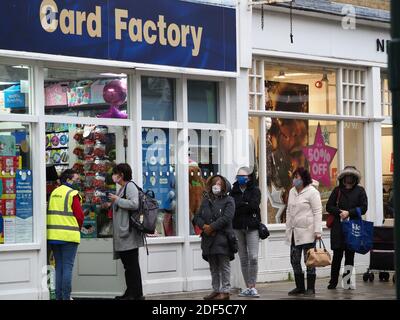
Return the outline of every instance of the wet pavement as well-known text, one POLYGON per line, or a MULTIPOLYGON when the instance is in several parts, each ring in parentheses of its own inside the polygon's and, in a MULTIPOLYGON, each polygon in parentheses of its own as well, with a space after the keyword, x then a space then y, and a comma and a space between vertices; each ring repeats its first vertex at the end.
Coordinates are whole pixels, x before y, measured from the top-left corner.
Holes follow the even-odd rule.
MULTIPOLYGON (((339 284, 336 290, 327 290, 329 278, 319 278, 316 282, 316 295, 312 298, 303 296, 291 297, 287 293, 295 287, 294 281, 261 283, 257 284, 257 289, 260 296, 259 298, 238 297, 239 289, 232 289, 230 300, 297 300, 301 299, 334 300, 392 300, 396 299, 395 290, 395 285, 391 279, 387 282, 382 282, 376 279, 374 282, 363 282, 362 275, 358 275, 353 281, 355 284, 355 290, 346 290, 339 284)), ((146 300, 203 300, 203 296, 207 295, 211 291, 196 291, 172 294, 146 295, 146 300)))

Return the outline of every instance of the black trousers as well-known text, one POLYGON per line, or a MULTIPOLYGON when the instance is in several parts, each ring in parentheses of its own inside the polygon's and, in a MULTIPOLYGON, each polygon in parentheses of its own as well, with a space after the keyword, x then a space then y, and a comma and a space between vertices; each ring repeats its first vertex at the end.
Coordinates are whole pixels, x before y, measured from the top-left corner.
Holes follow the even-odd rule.
POLYGON ((345 256, 345 266, 354 266, 354 260, 355 252, 353 251, 341 249, 336 249, 334 250, 333 251, 333 256, 331 268, 331 278, 330 283, 333 284, 337 285, 341 266, 341 262, 344 254, 345 256))
POLYGON ((136 249, 131 250, 119 252, 120 257, 122 261, 125 271, 125 278, 126 282, 127 290, 126 294, 134 298, 138 298, 143 296, 142 283, 140 267, 139 262, 139 251, 140 250, 136 249))

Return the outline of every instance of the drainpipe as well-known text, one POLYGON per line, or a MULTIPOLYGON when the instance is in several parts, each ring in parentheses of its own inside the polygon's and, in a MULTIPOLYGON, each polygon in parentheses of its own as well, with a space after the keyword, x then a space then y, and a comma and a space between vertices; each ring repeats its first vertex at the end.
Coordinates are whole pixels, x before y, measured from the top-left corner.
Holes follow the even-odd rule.
POLYGON ((392 40, 390 44, 389 53, 390 88, 393 96, 392 103, 393 113, 392 111, 393 123, 393 132, 394 169, 394 198, 395 220, 395 252, 396 286, 396 292, 397 300, 400 300, 400 219, 400 0, 391 0, 391 34, 392 40))

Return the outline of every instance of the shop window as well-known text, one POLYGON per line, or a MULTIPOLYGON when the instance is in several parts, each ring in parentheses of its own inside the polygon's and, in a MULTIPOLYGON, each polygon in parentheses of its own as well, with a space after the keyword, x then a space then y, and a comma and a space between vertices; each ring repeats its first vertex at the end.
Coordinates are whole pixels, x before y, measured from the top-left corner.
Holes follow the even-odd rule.
POLYGON ((200 234, 201 230, 192 224, 193 217, 200 207, 203 197, 203 193, 206 189, 206 184, 208 179, 213 176, 220 173, 220 158, 219 135, 219 131, 201 130, 189 130, 189 148, 188 152, 189 160, 189 211, 190 218, 189 227, 191 235, 200 234))
POLYGON ((29 113, 30 99, 30 92, 29 67, 24 65, 0 65, 0 114, 25 114, 29 113))
POLYGON ((7 122, 0 122, 0 222, 0 244, 30 243, 33 242, 33 196, 31 150, 30 124, 7 122))
POLYGON ((383 196, 384 218, 389 219, 394 218, 394 207, 393 198, 394 194, 393 189, 394 158, 393 157, 393 130, 391 125, 386 125, 382 127, 382 162, 383 184, 383 196))
POLYGON ((361 172, 362 178, 360 184, 365 186, 365 177, 364 154, 364 127, 363 123, 355 122, 344 122, 344 166, 354 166, 361 172))
POLYGON ((337 126, 336 122, 328 121, 323 121, 271 118, 271 128, 267 131, 267 172, 268 204, 268 223, 286 223, 286 208, 290 189, 292 188, 293 176, 293 172, 300 167, 304 167, 309 170, 316 186, 321 194, 323 209, 323 213, 325 213, 325 206, 331 192, 335 188, 338 167, 337 162, 337 126))
POLYGON ((111 126, 99 126, 75 124, 66 124, 46 123, 46 130, 47 197, 58 185, 58 177, 64 169, 72 168, 80 174, 80 182, 76 187, 82 195, 85 218, 81 233, 81 238, 105 238, 112 237, 112 213, 107 207, 108 193, 116 193, 116 186, 112 180, 112 169, 117 163, 126 162, 126 149, 122 144, 117 142, 126 140, 126 128, 111 126))
POLYGON ((361 116, 365 115, 366 105, 366 71, 362 70, 352 69, 342 69, 342 90, 343 114, 346 115, 361 116))
POLYGON ((393 116, 392 115, 392 95, 390 90, 389 87, 388 75, 386 74, 382 74, 381 77, 381 102, 382 116, 389 117, 393 116))
POLYGON ((187 80, 188 100, 188 119, 190 122, 207 123, 216 123, 219 121, 218 112, 218 82, 187 80))
POLYGON ((264 60, 259 60, 253 59, 252 66, 249 75, 249 102, 250 100, 249 109, 252 110, 263 110, 264 108, 263 104, 264 86, 264 60))
MULTIPOLYGON (((265 110, 272 111, 295 112, 322 114, 337 114, 336 89, 336 71, 324 68, 319 69, 274 65, 265 65, 265 110)), ((253 90, 257 90, 256 86, 253 90)))
POLYGON ((159 237, 168 236, 176 236, 177 216, 176 217, 178 196, 176 181, 176 150, 177 132, 173 130, 164 129, 144 128, 142 131, 142 150, 143 182, 143 189, 153 191, 158 202, 159 206, 159 213, 156 228, 156 232, 153 236, 159 237))
POLYGON ((127 118, 127 103, 128 97, 127 82, 127 78, 125 74, 100 73, 76 70, 44 69, 45 75, 45 115, 60 115, 86 117, 111 118, 122 119, 127 118))
POLYGON ((175 120, 175 79, 149 77, 141 77, 142 113, 142 120, 171 121, 175 120))

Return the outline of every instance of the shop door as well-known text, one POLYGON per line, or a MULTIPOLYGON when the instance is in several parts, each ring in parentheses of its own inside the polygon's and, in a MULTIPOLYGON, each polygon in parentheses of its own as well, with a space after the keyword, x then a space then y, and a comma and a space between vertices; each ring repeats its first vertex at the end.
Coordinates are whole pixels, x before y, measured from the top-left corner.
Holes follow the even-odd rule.
POLYGON ((66 169, 71 168, 80 174, 80 181, 74 188, 80 191, 82 198, 82 208, 84 212, 84 221, 81 231, 81 242, 78 249, 73 272, 72 291, 72 297, 112 297, 120 294, 125 290, 124 271, 120 260, 113 260, 112 217, 112 213, 107 206, 108 198, 108 193, 116 193, 116 187, 111 178, 112 169, 116 163, 125 162, 126 151, 122 142, 127 133, 124 127, 115 127, 102 125, 94 126, 75 124, 57 124, 47 123, 46 131, 47 195, 49 196, 52 190, 58 186, 57 177, 66 169))

